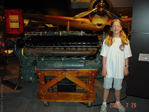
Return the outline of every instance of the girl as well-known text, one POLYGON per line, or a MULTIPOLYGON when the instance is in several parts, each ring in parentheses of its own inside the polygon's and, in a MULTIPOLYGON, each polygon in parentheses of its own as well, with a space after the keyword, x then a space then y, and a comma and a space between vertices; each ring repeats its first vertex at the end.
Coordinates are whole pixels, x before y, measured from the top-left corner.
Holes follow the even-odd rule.
POLYGON ((123 78, 129 74, 128 67, 129 60, 128 58, 132 56, 130 47, 128 38, 127 37, 122 29, 122 24, 120 20, 116 19, 114 19, 111 24, 109 33, 107 35, 103 43, 102 49, 100 55, 104 57, 102 57, 103 62, 102 65, 103 65, 102 74, 104 77, 104 83, 103 102, 100 112, 107 112, 106 109, 107 105, 106 103, 109 95, 109 91, 112 86, 113 81, 114 81, 114 85, 113 87, 115 90, 116 103, 117 107, 120 112, 124 112, 126 111, 124 106, 121 105, 120 101, 121 87, 123 78))

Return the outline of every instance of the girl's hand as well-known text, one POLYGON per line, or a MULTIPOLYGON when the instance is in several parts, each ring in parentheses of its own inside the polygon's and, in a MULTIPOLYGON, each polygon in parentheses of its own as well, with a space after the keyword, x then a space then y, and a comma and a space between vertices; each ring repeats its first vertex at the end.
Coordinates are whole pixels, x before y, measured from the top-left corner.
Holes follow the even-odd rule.
POLYGON ((127 76, 129 73, 128 67, 125 67, 124 72, 124 76, 127 76))
POLYGON ((102 71, 102 76, 106 77, 107 73, 107 72, 106 68, 103 68, 102 71))

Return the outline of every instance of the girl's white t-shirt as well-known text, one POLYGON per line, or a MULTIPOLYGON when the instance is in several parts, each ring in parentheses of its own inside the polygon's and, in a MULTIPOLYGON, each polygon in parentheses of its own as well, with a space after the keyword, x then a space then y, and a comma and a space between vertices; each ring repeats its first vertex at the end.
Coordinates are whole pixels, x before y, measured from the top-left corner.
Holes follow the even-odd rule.
POLYGON ((130 48, 130 44, 126 45, 122 45, 121 40, 121 38, 113 38, 114 43, 110 46, 107 46, 105 43, 105 39, 102 46, 102 49, 100 55, 106 57, 106 62, 107 76, 105 77, 110 77, 123 79, 124 77, 125 61, 125 59, 132 56, 131 50, 130 48))

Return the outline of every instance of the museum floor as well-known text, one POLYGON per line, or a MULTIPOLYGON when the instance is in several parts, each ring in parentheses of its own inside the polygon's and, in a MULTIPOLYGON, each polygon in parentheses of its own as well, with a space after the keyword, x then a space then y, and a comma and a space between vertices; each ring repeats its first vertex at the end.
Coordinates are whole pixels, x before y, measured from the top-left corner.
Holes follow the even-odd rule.
MULTIPOLYGON (((90 107, 90 108, 83 104, 79 103, 71 103, 63 102, 65 103, 57 102, 50 102, 50 105, 48 106, 44 106, 44 103, 37 99, 37 92, 39 88, 39 84, 37 83, 29 83, 21 81, 20 86, 23 87, 19 90, 13 90, 5 85, 1 84, 0 85, 1 97, 0 98, 0 112, 99 112, 101 107, 102 106, 97 106, 97 105, 102 103, 103 85, 103 78, 99 78, 101 79, 95 79, 95 91, 97 94, 97 96, 96 101, 95 101, 91 104, 95 106, 90 107)), ((149 112, 149 99, 147 99, 131 96, 127 96, 126 99, 122 100, 121 102, 126 108, 127 112, 149 112)), ((9 61, 7 68, 7 75, 4 79, 4 80, 8 80, 12 82, 16 82, 19 72, 18 73, 19 65, 18 59, 14 59, 14 60, 9 61)), ((125 77, 123 83, 123 87, 121 95, 121 98, 124 98, 126 95, 126 87, 127 77, 125 77)), ((111 89, 110 92, 109 99, 108 97, 108 102, 114 101, 115 100, 114 93, 114 89, 111 89)), ((110 112, 118 112, 118 110, 114 108, 113 108, 111 104, 109 104, 107 108, 107 111, 110 112)), ((0 67, 0 75, 2 72, 2 67, 0 67)))

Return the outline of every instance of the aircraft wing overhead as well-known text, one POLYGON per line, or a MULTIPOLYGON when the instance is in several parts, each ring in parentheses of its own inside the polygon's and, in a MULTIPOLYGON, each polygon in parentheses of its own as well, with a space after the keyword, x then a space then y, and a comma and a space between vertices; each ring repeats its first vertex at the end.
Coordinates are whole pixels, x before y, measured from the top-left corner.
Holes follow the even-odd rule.
POLYGON ((74 17, 68 17, 60 16, 56 16, 46 15, 45 17, 46 21, 52 24, 55 24, 67 26, 69 20, 69 26, 72 27, 80 29, 89 30, 93 31, 94 32, 98 31, 99 30, 103 30, 104 27, 103 26, 99 27, 95 24, 93 24, 88 20, 90 19, 84 18, 80 18, 74 19, 74 17))
POLYGON ((89 19, 87 18, 76 18, 72 17, 60 16, 46 15, 42 15, 30 14, 24 14, 23 17, 24 15, 24 19, 28 19, 38 21, 44 21, 48 19, 54 20, 53 19, 65 21, 75 21, 87 23, 91 23, 89 19))
MULTIPOLYGON (((132 20, 132 18, 119 18, 124 22, 131 22, 132 20)), ((110 19, 106 22, 110 24, 113 20, 114 19, 110 19)))
MULTIPOLYGON (((45 18, 50 20, 57 19, 55 20, 68 21, 80 22, 85 23, 91 23, 92 24, 88 18, 80 18, 74 19, 74 17, 70 17, 60 16, 46 15, 45 14, 45 18)), ((119 18, 124 22, 131 22, 132 20, 132 18, 119 18)), ((114 19, 110 19, 107 21, 107 25, 111 25, 110 24, 113 20, 114 19)))
MULTIPOLYGON (((92 23, 88 18, 77 18, 71 17, 61 16, 45 15, 24 15, 24 19, 27 19, 36 21, 48 23, 53 24, 62 25, 67 26, 68 25, 68 21, 69 21, 69 25, 70 27, 74 27, 79 29, 90 30, 94 32, 101 30, 104 30, 105 25, 110 25, 113 19, 107 19, 109 20, 105 23, 107 24, 103 24, 100 26, 97 25, 92 23)), ((121 18, 121 20, 125 22, 130 21, 132 21, 132 18, 121 18)))
POLYGON ((33 15, 29 16, 31 15, 25 16, 26 19, 35 20, 35 21, 39 21, 52 24, 62 25, 67 26, 68 24, 68 20, 69 22, 69 26, 72 27, 84 30, 90 30, 94 32, 98 31, 99 30, 103 30, 104 27, 103 26, 99 27, 95 24, 92 24, 88 18, 77 18, 77 19, 73 17, 60 16, 46 15, 41 16, 33 15))
POLYGON ((46 15, 45 14, 45 18, 55 19, 59 20, 70 21, 75 21, 87 23, 91 23, 89 19, 87 18, 76 18, 72 17, 60 16, 46 15))
POLYGON ((127 22, 131 22, 132 20, 132 18, 121 18, 122 21, 127 22))

